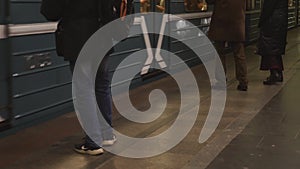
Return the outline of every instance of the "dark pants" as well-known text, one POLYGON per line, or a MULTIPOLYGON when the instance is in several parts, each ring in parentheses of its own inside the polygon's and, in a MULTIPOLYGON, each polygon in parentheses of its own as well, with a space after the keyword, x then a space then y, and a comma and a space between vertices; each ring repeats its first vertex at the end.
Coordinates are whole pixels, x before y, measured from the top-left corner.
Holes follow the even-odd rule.
MULTIPOLYGON (((112 125, 112 103, 110 85, 110 80, 108 68, 108 57, 104 57, 98 69, 95 82, 95 93, 97 102, 102 115, 106 121, 111 127, 112 125)), ((103 129, 103 139, 111 139, 113 136, 111 128, 106 128, 108 129, 103 129)), ((73 73, 76 61, 70 61, 70 68, 72 73, 73 73)), ((87 137, 86 141, 89 142, 93 142, 88 136, 87 137)))
MULTIPOLYGON (((230 45, 234 56, 235 64, 235 72, 236 78, 239 82, 241 84, 246 85, 248 84, 247 73, 247 69, 246 58, 244 48, 244 44, 241 42, 229 42, 230 45)), ((223 65, 225 74, 226 74, 227 69, 226 68, 226 60, 225 42, 215 42, 215 46, 216 48, 223 65)), ((216 78, 218 78, 217 76, 216 78)))
POLYGON ((261 56, 261 61, 260 70, 276 70, 283 71, 284 67, 283 66, 282 56, 280 55, 263 55, 265 56, 261 56))

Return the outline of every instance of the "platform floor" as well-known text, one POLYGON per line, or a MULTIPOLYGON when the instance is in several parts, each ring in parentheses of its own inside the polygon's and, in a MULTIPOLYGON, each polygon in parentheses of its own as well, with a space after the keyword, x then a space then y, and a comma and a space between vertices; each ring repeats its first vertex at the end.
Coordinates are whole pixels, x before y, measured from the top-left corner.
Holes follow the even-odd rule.
POLYGON ((300 168, 300 112, 299 108, 300 92, 299 88, 300 80, 300 67, 298 64, 296 68, 296 73, 276 96, 253 118, 242 132, 235 138, 226 147, 214 160, 206 169, 234 169, 238 168, 243 169, 282 169, 286 168, 291 169, 296 169, 300 168))
MULTIPOLYGON (((258 70, 260 57, 253 54, 255 46, 248 46, 246 51, 249 75, 249 90, 245 92, 236 91, 237 82, 234 78, 234 64, 231 54, 228 60, 228 86, 226 107, 221 122, 212 137, 205 143, 199 144, 197 140, 206 118, 210 103, 210 86, 205 70, 202 66, 193 67, 193 71, 197 76, 201 98, 200 111, 194 126, 185 139, 175 147, 163 154, 151 158, 137 159, 126 158, 107 153, 100 156, 91 156, 76 154, 72 149, 73 145, 81 141, 83 135, 74 112, 56 118, 19 131, 0 138, 0 169, 7 169, 85 169, 199 169, 203 168, 216 169, 236 169, 285 168, 292 169, 300 168, 299 160, 300 156, 300 129, 299 122, 300 116, 297 110, 299 94, 298 87, 300 76, 300 28, 289 30, 287 52, 284 60, 285 68, 283 84, 271 86, 263 86, 261 81, 268 76, 268 72, 262 72, 258 70)), ((127 135, 138 137, 147 137, 160 133, 168 128, 174 121, 178 113, 178 90, 170 78, 163 78, 132 90, 131 94, 133 103, 139 110, 147 109, 148 103, 144 101, 148 97, 147 93, 154 88, 158 87, 164 90, 168 97, 168 105, 162 116, 153 122, 143 125, 129 122, 114 111, 113 120, 115 129, 127 135)))

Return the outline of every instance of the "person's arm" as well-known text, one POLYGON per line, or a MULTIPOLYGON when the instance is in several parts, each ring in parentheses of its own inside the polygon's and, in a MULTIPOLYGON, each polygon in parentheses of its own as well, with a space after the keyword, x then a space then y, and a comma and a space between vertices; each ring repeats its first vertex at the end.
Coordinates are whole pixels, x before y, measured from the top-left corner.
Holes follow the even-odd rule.
POLYGON ((40 9, 41 14, 48 20, 51 21, 56 21, 60 20, 63 14, 64 7, 66 2, 66 0, 42 0, 41 6, 40 9))

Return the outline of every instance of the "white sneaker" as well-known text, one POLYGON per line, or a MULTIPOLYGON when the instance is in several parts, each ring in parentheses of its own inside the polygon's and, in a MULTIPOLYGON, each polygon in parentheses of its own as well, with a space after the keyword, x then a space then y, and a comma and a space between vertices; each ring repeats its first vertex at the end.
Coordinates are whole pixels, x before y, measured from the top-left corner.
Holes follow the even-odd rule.
POLYGON ((101 147, 97 146, 92 146, 86 143, 81 144, 75 145, 74 150, 79 153, 84 154, 95 155, 99 155, 104 153, 104 151, 101 147))
POLYGON ((112 146, 117 140, 115 135, 113 135, 113 138, 109 140, 103 140, 102 142, 102 146, 112 146))

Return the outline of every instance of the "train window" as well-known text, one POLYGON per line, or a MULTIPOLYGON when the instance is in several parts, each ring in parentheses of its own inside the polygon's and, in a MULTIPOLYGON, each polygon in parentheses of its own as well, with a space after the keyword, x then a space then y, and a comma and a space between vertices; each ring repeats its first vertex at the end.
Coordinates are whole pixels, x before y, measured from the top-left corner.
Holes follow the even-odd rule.
POLYGON ((207 4, 205 0, 184 0, 185 10, 188 11, 192 12, 193 11, 206 11, 207 9, 207 4))

